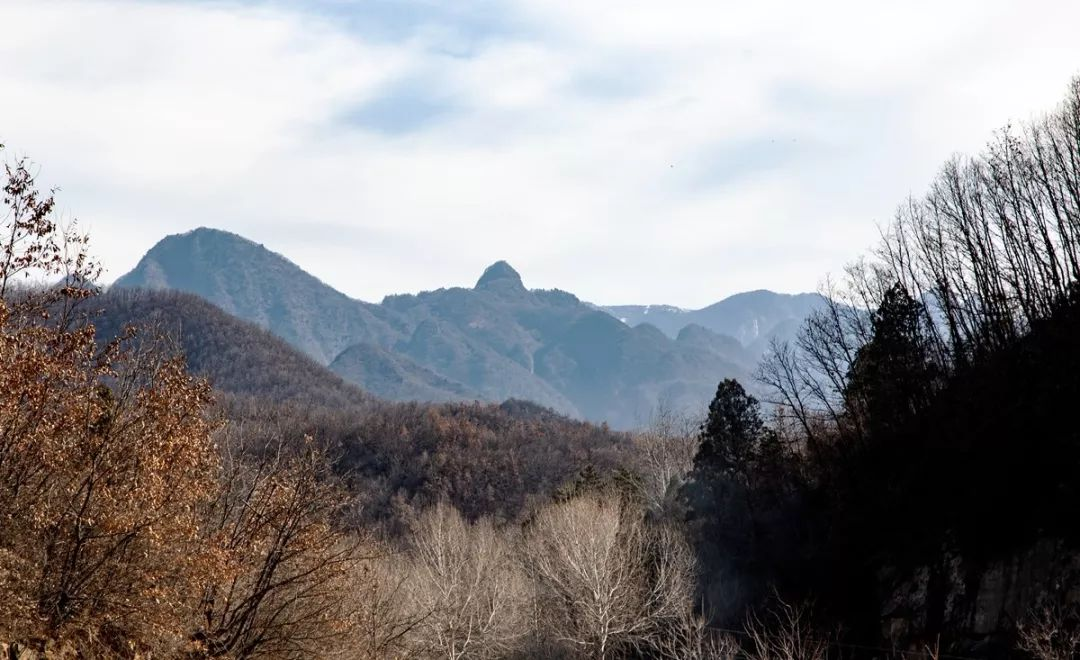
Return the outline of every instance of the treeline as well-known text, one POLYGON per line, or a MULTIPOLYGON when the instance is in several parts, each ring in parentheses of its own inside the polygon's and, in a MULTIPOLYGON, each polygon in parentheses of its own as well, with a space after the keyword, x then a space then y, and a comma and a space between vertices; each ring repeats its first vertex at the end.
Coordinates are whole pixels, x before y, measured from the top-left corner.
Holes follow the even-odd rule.
POLYGON ((815 625, 856 645, 1001 658, 1022 648, 1038 657, 1075 657, 1080 650, 1076 600, 1080 490, 1080 429, 1073 413, 1080 394, 1080 87, 1077 79, 1060 107, 1043 119, 998 133, 981 155, 947 162, 925 196, 904 203, 873 253, 850 268, 843 281, 829 286, 830 307, 811 318, 795 342, 775 346, 758 375, 773 390, 772 407, 764 410, 735 383, 724 384, 712 405, 686 498, 689 520, 705 571, 703 586, 721 621, 737 621, 776 598, 815 603, 815 625))
POLYGON ((514 402, 500 405, 475 403, 471 404, 376 403, 360 408, 333 408, 292 403, 271 404, 264 399, 219 396, 220 413, 232 423, 247 426, 268 425, 295 439, 310 435, 333 455, 336 472, 345 480, 357 506, 356 523, 384 528, 389 533, 400 533, 410 513, 443 501, 453 506, 471 521, 486 516, 499 523, 520 522, 535 505, 548 501, 553 493, 588 464, 606 474, 629 461, 629 436, 586 423, 570 420, 528 403, 514 402))

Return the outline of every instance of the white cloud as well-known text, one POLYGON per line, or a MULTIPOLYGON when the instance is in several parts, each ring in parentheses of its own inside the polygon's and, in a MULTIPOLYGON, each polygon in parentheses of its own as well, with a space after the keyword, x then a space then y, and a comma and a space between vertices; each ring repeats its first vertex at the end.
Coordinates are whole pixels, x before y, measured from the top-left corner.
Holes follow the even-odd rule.
POLYGON ((1080 10, 1069 3, 970 0, 952 3, 784 2, 739 3, 516 0, 467 4, 456 14, 416 2, 383 34, 367 3, 158 3, 111 0, 0 2, 0 24, 7 26, 0 48, 0 141, 43 164, 43 181, 64 186, 60 201, 89 225, 113 277, 125 272, 160 236, 202 225, 223 227, 265 243, 345 292, 370 300, 392 292, 471 283, 488 262, 508 258, 532 286, 560 286, 591 300, 703 305, 742 289, 807 290, 866 247, 904 194, 920 191, 942 160, 954 151, 978 149, 995 126, 1050 108, 1080 65, 1080 44, 1070 35, 1080 10))

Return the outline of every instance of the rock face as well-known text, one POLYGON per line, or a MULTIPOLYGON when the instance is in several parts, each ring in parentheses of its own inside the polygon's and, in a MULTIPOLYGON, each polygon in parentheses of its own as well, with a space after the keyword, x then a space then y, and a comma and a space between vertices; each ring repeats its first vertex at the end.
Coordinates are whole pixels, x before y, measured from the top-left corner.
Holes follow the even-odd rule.
POLYGON ((502 289, 514 292, 526 292, 525 288, 519 273, 505 261, 500 260, 486 268, 474 287, 475 290, 495 290, 502 289))
POLYGON ((1043 539, 1005 559, 982 561, 947 554, 941 565, 917 567, 902 577, 893 570, 883 569, 879 576, 882 585, 892 585, 881 614, 882 631, 886 639, 899 643, 925 637, 930 641, 934 630, 943 628, 959 632, 976 647, 992 646, 1009 637, 1018 622, 1028 617, 1044 597, 1080 604, 1080 592, 1052 593, 1046 585, 1080 585, 1080 555, 1067 550, 1064 543, 1051 539, 1043 539))
MULTIPOLYGON (((173 289, 196 294, 232 314, 268 330, 342 376, 385 399, 430 401, 523 399, 533 401, 565 414, 626 428, 646 421, 661 400, 671 408, 702 411, 722 378, 735 377, 750 385, 757 355, 736 339, 705 326, 670 332, 668 325, 624 322, 564 291, 529 290, 516 270, 505 261, 497 261, 484 270, 472 288, 449 288, 412 295, 389 296, 378 305, 355 300, 329 287, 282 256, 236 234, 203 228, 163 239, 146 254, 133 271, 120 278, 113 288, 173 289)), ((773 317, 786 319, 796 311, 765 312, 741 302, 738 308, 757 309, 753 314, 739 312, 729 326, 771 327, 773 317)), ((715 326, 725 314, 711 308, 706 316, 715 326)))

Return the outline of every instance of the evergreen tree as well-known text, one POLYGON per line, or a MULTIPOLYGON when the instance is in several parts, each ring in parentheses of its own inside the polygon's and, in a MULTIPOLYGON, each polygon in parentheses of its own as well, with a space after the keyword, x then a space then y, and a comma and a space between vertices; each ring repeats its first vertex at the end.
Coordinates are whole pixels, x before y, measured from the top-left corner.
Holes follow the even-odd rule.
POLYGON ((850 370, 845 397, 849 412, 854 414, 872 436, 896 432, 911 418, 928 404, 938 378, 938 370, 931 356, 925 308, 898 282, 887 290, 878 308, 871 316, 872 337, 858 352, 850 370))
POLYGON ((689 528, 702 562, 702 579, 706 599, 714 609, 730 612, 739 611, 741 606, 754 599, 763 585, 758 581, 758 568, 764 553, 755 506, 755 471, 760 448, 772 434, 760 417, 758 402, 735 380, 726 379, 719 385, 705 422, 700 429, 700 444, 689 480, 681 492, 687 509, 689 528))
POLYGON ((701 442, 694 463, 694 476, 700 479, 713 479, 720 476, 745 479, 767 429, 761 419, 757 400, 746 392, 736 380, 726 378, 718 387, 716 395, 710 404, 707 419, 701 427, 701 442))

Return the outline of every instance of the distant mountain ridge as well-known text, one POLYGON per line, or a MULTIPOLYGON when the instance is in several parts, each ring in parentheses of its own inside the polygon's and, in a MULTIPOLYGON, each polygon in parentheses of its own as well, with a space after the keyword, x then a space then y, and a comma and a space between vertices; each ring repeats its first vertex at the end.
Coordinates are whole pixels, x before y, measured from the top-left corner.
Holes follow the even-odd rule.
POLYGON ((457 287, 419 293, 387 296, 379 305, 351 299, 299 268, 285 257, 238 235, 214 229, 203 228, 161 239, 130 272, 117 280, 113 289, 139 288, 176 290, 196 294, 232 314, 261 326, 373 395, 390 400, 453 401, 523 399, 575 416, 624 428, 644 422, 660 401, 675 408, 702 410, 721 379, 732 376, 748 382, 764 339, 790 325, 798 325, 812 306, 813 297, 756 292, 732 297, 705 309, 687 312, 664 306, 595 307, 562 290, 528 290, 519 273, 503 260, 485 269, 472 289, 457 287))
POLYGON ((759 356, 764 352, 772 338, 786 339, 791 337, 805 318, 825 303, 825 299, 818 293, 785 294, 764 290, 758 290, 733 295, 699 310, 689 310, 667 305, 617 305, 600 308, 633 327, 646 322, 656 327, 670 337, 677 338, 683 329, 695 325, 735 339, 751 354, 759 356))

